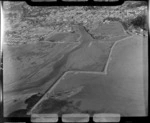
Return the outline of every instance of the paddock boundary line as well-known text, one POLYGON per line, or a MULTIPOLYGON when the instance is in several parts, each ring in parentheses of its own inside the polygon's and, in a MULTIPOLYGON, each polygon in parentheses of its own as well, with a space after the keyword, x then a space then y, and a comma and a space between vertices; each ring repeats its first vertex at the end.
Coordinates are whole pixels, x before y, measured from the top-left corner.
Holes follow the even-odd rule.
POLYGON ((111 57, 113 50, 113 49, 117 44, 118 43, 129 38, 131 38, 135 36, 133 35, 122 39, 115 42, 111 48, 108 58, 108 59, 105 66, 104 72, 98 72, 84 71, 68 71, 65 73, 74 72, 76 73, 74 74, 81 73, 87 73, 96 74, 107 75, 107 70, 110 62, 112 58, 111 57))

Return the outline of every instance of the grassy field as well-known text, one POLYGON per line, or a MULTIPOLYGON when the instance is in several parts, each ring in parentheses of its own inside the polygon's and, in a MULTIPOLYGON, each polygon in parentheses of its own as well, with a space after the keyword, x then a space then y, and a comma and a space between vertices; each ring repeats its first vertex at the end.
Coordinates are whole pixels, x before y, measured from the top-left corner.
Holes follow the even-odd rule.
POLYGON ((111 22, 100 25, 94 30, 90 31, 91 34, 95 36, 100 36, 98 35, 107 36, 118 36, 125 35, 126 34, 122 25, 122 24, 116 21, 117 22, 113 21, 115 22, 111 22))
MULTIPOLYGON (((86 31, 84 27, 80 26, 76 26, 78 33, 76 34, 71 33, 67 38, 62 38, 64 35, 56 36, 51 37, 56 41, 54 44, 47 41, 43 42, 28 44, 24 44, 17 46, 11 46, 5 45, 4 54, 4 93, 5 91, 4 98, 4 111, 8 113, 18 109, 26 109, 26 104, 23 102, 28 98, 33 98, 30 96, 39 93, 44 93, 48 89, 56 82, 57 82, 66 71, 84 71, 105 73, 105 67, 108 60, 111 49, 114 43, 118 40, 124 39, 129 36, 123 33, 118 36, 118 31, 122 29, 121 25, 114 33, 114 27, 110 28, 110 30, 106 29, 105 31, 114 36, 112 39, 103 40, 93 39, 91 35, 86 31), (66 43, 56 43, 56 42, 60 39, 66 40, 66 43), (81 34, 80 40, 76 41, 81 43, 79 44, 74 42, 78 39, 81 34)), ((88 79, 93 83, 96 82, 93 77, 89 78, 91 74, 87 74, 89 75, 86 77, 83 74, 83 78, 82 77, 71 78, 71 81, 65 79, 64 85, 69 88, 70 83, 75 82, 71 85, 78 84, 81 82, 84 77, 88 79)), ((81 111, 81 109, 78 109, 79 106, 74 106, 74 100, 71 104, 67 102, 66 103, 69 107, 73 107, 71 111, 81 111)), ((82 104, 80 100, 75 103, 76 104, 82 104)), ((86 110, 89 112, 95 112, 94 111, 86 110)), ((69 75, 69 77, 74 76, 74 75, 69 75)), ((92 74, 97 77, 97 74, 92 74)), ((56 102, 61 103, 61 102, 56 100, 56 102)), ((64 79, 60 84, 63 83, 64 79)), ((66 108, 62 110, 65 111, 66 108)), ((100 79, 99 77, 96 79, 100 79)), ((69 108, 68 112, 70 112, 69 108)), ((85 80, 82 81, 86 82, 85 80)))
MULTIPOLYGON (((143 52, 143 47, 147 45, 143 45, 143 41, 148 41, 141 37, 134 36, 129 39, 117 43, 113 50, 111 57, 112 59, 109 64, 108 71, 107 75, 84 73, 80 73, 76 74, 72 73, 66 75, 65 79, 61 80, 53 90, 56 93, 60 91, 64 91, 72 88, 76 88, 82 86, 84 87, 80 92, 73 96, 65 99, 67 101, 71 101, 74 108, 69 107, 68 104, 60 106, 59 110, 55 109, 56 113, 60 111, 65 112, 64 109, 66 109, 66 112, 74 113, 77 112, 81 112, 88 113, 86 112, 101 113, 118 113, 124 116, 142 116, 146 115, 146 107, 145 102, 146 98, 144 96, 146 92, 144 93, 145 89, 148 90, 144 87, 146 82, 143 81, 143 71, 147 66, 147 64, 143 63, 143 52), (74 105, 78 102, 79 103, 78 108, 74 105)), ((41 110, 44 114, 44 109, 40 106, 39 111, 35 113, 40 113, 41 110)), ((146 61, 147 57, 144 57, 144 61, 146 61)), ((46 101, 42 102, 46 104, 46 101)), ((57 109, 57 105, 52 108, 56 107, 57 109)), ((57 104, 60 105, 60 103, 57 104)), ((49 113, 51 112, 46 112, 49 113)), ((37 109, 38 110, 38 106, 37 109)))
MULTIPOLYGON (((21 95, 26 98, 29 95, 31 95, 38 92, 41 87, 44 83, 42 82, 50 80, 51 76, 55 77, 54 76, 53 71, 54 64, 62 58, 64 54, 70 51, 76 44, 72 43, 57 43, 53 44, 48 42, 38 42, 40 43, 30 44, 23 44, 19 46, 13 46, 5 45, 3 50, 4 54, 4 103, 5 101, 4 106, 8 107, 7 104, 13 102, 13 100, 20 100, 21 95)), ((16 105, 19 102, 15 102, 16 105)), ((5 108, 6 110, 10 108, 5 108)), ((71 37, 74 38, 76 37, 71 37)))

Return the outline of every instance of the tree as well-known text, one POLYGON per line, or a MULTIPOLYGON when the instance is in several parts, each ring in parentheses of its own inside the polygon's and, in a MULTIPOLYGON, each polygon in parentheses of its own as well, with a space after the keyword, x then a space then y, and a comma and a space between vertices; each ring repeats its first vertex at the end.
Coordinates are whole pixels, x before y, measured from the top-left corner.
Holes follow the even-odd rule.
POLYGON ((148 25, 147 22, 148 24, 146 15, 142 14, 144 15, 140 15, 135 18, 136 19, 131 20, 131 25, 133 25, 133 27, 137 29, 138 28, 142 28, 140 29, 147 30, 148 29, 148 25))

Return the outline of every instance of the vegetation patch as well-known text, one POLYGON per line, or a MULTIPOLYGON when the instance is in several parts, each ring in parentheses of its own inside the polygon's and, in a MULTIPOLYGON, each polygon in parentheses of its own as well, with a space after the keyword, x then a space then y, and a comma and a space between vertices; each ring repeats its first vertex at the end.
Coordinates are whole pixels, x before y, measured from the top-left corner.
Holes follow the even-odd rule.
POLYGON ((119 21, 122 25, 126 31, 130 29, 130 31, 132 27, 132 29, 136 29, 140 28, 147 31, 148 29, 148 23, 147 18, 145 14, 141 14, 137 16, 138 17, 123 20, 119 18, 115 17, 108 17, 103 20, 114 21, 119 21))

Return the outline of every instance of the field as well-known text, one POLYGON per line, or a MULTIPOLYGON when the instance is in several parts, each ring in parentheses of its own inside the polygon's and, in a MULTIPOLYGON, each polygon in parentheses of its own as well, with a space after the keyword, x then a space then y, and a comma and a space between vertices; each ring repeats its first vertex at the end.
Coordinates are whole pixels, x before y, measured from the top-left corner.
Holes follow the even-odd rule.
MULTIPOLYGON (((142 75, 140 70, 141 64, 141 52, 142 41, 141 37, 135 38, 137 36, 132 36, 125 33, 122 26, 116 23, 110 25, 113 27, 109 29, 109 25, 105 24, 100 26, 104 29, 98 32, 103 36, 107 34, 107 38, 102 40, 93 38, 91 34, 87 32, 83 26, 76 25, 74 28, 76 28, 74 33, 67 34, 63 33, 54 35, 48 35, 44 41, 40 42, 24 44, 16 46, 5 45, 4 50, 4 109, 5 115, 9 115, 11 112, 23 110, 25 112, 29 111, 37 103, 43 108, 37 108, 39 114, 45 112, 50 114, 50 110, 59 113, 66 112, 95 112, 96 107, 92 109, 86 109, 86 107, 92 107, 93 103, 92 102, 99 105, 101 98, 105 102, 111 102, 110 100, 115 97, 116 99, 113 106, 116 105, 121 104, 120 100, 127 102, 126 99, 129 100, 135 96, 135 99, 139 98, 139 103, 142 103, 143 108, 143 98, 141 95, 143 94, 142 85, 138 80, 136 86, 134 81, 130 83, 129 73, 133 76, 133 72, 134 68, 130 70, 130 64, 137 63, 137 70, 139 77, 142 75), (55 94, 50 98, 44 104, 40 104, 42 100, 46 98, 47 94, 51 95, 51 88, 55 88, 55 84, 58 84, 54 90, 55 92, 60 91, 56 98, 55 94), (32 98, 37 94, 40 93, 43 97, 39 102, 39 97, 32 98), (137 94, 136 87, 142 90, 138 98, 137 94), (111 61, 110 63, 110 54, 114 54, 117 56, 112 56, 115 62, 111 61), (57 106, 60 108, 63 107, 63 111, 59 112, 57 106), (117 43, 118 46, 113 45, 118 41, 126 43, 117 43), (105 97, 112 97, 110 98, 105 98, 100 93, 104 93, 105 97), (126 95, 128 86, 131 87, 126 95), (119 66, 124 65, 122 69, 118 68, 119 66), (119 84, 121 79, 126 82, 121 82, 121 85, 119 84), (69 100, 64 100, 69 95, 69 100), (60 101, 59 98, 63 98, 63 101, 60 101), (127 97, 131 91, 131 96, 127 97), (66 106, 66 105, 70 107, 69 110, 66 106), (125 50, 125 49, 129 47, 129 50, 125 50), (86 105, 86 101, 90 103, 86 105), (46 105, 50 105, 49 109, 46 105), (67 74, 70 70, 72 72, 67 74), (132 89, 132 83, 134 87, 132 89), (63 92, 65 89, 67 92, 63 92), (25 101, 27 100, 33 100, 31 101, 25 101), (80 106, 80 109, 76 108, 80 106), (139 57, 136 52, 140 55, 139 57), (133 46, 135 48, 130 48, 133 46), (132 55, 134 56, 132 60, 132 55), (126 80, 127 77, 129 80, 126 80), (129 53, 125 53, 128 51, 129 53), (130 54, 130 56, 126 55, 130 54), (68 74, 65 76, 63 75, 68 74), (110 90, 107 92, 105 91, 110 90)), ((138 109, 139 112, 139 109, 143 115, 144 113, 144 108, 138 109)), ((129 115, 133 115, 136 111, 130 112, 129 110, 129 115)), ((105 107, 102 103, 100 108, 97 109, 101 112, 101 107, 105 107)), ((110 111, 116 111, 115 109, 111 110, 110 107, 110 111)), ((126 110, 125 113, 123 111, 123 115, 126 115, 126 110)), ((131 64, 131 68, 135 66, 131 64)), ((125 103, 125 106, 129 105, 125 103)), ((138 75, 135 73, 136 77, 138 75)), ((105 113, 105 108, 103 110, 105 113)), ((93 32, 93 34, 97 32, 93 32)))
POLYGON ((95 36, 100 36, 98 35, 107 36, 120 36, 125 35, 125 32, 121 24, 122 23, 120 23, 116 21, 117 22, 113 21, 115 22, 108 22, 110 23, 106 22, 105 23, 105 24, 100 25, 95 29, 90 31, 90 33, 94 35, 95 36))
POLYGON ((143 60, 143 53, 145 54, 144 48, 146 48, 147 40, 139 36, 133 36, 128 39, 118 42, 111 53, 111 61, 109 61, 109 65, 107 69, 107 75, 98 74, 74 72, 69 73, 52 88, 47 95, 48 96, 45 101, 41 101, 37 106, 33 108, 32 113, 56 113, 60 114, 65 113, 90 113, 91 115, 94 113, 118 113, 122 116, 146 116, 146 103, 147 96, 143 96, 147 93, 143 92, 148 89, 144 87, 146 82, 143 78, 146 75, 143 75, 143 70, 147 68, 147 64, 146 61, 147 57, 144 57, 144 63, 143 60), (82 89, 74 94, 71 95, 76 89, 82 87, 82 89))
MULTIPOLYGON (((25 98, 41 90, 41 86, 44 85, 43 81, 47 82, 52 76, 59 75, 58 72, 54 72, 53 71, 54 67, 53 69, 54 64, 62 58, 64 54, 71 51, 76 45, 75 43, 52 43, 45 41, 46 42, 42 42, 30 44, 24 44, 17 46, 4 45, 3 49, 4 55, 4 100, 6 107, 8 107, 7 105, 13 104, 12 102, 18 103, 25 95, 25 98), (13 100, 18 100, 18 102, 17 102, 13 100)), ((75 37, 71 36, 67 39, 72 41, 77 40, 77 36, 75 37)), ((7 110, 11 108, 5 108, 7 110)), ((57 71, 59 70, 59 66, 58 69, 57 71)))

